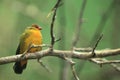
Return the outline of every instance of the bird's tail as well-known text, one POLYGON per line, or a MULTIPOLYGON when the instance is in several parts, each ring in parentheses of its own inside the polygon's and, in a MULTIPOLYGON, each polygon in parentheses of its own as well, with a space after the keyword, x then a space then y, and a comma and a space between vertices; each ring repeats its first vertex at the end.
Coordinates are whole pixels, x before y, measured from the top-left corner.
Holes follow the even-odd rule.
POLYGON ((13 68, 15 73, 18 74, 22 74, 23 70, 25 69, 27 65, 27 61, 25 60, 23 61, 19 61, 14 64, 13 68))

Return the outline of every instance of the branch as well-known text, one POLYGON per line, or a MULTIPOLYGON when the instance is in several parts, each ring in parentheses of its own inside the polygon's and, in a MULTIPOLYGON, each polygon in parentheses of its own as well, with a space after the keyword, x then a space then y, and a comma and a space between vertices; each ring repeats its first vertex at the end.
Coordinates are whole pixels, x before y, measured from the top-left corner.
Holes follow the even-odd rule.
POLYGON ((54 11, 52 19, 50 31, 51 39, 51 48, 50 46, 51 50, 53 50, 53 46, 55 42, 55 37, 53 31, 54 24, 56 15, 57 10, 61 1, 62 0, 58 0, 54 7, 53 7, 52 11, 54 11))
POLYGON ((74 67, 74 63, 71 63, 71 66, 72 72, 74 76, 75 80, 80 80, 76 72, 74 67))
POLYGON ((101 35, 100 36, 96 42, 93 48, 92 53, 94 57, 95 55, 95 53, 94 52, 98 45, 98 44, 102 38, 103 36, 103 34, 101 35))
POLYGON ((78 48, 74 47, 73 50, 81 52, 89 52, 93 50, 93 49, 89 47, 87 48, 78 48))
POLYGON ((80 80, 76 72, 74 67, 75 63, 71 58, 68 58, 64 57, 64 59, 70 63, 72 72, 75 79, 76 80, 80 80))
MULTIPOLYGON (((80 11, 80 13, 78 21, 78 26, 76 26, 76 30, 74 36, 73 37, 72 46, 72 50, 74 50, 74 48, 78 42, 80 37, 80 29, 83 23, 83 16, 85 8, 87 1, 88 0, 83 0, 80 11)), ((79 77, 78 77, 73 65, 71 65, 71 68, 74 76, 76 80, 79 80, 79 77)))
POLYGON ((109 64, 118 71, 120 71, 120 67, 117 65, 116 64, 116 63, 120 63, 120 60, 108 60, 104 58, 94 58, 89 60, 95 63, 100 65, 101 66, 104 64, 109 64))
POLYGON ((64 56, 73 58, 78 59, 83 59, 87 60, 85 59, 95 58, 99 58, 111 56, 118 55, 120 54, 120 48, 118 49, 111 49, 99 50, 95 50, 95 56, 93 57, 91 53, 92 52, 83 52, 73 51, 69 51, 65 50, 67 51, 58 50, 54 50, 53 49, 52 54, 51 53, 50 55, 51 51, 50 49, 46 49, 39 52, 33 53, 29 53, 27 54, 21 59, 21 54, 19 55, 10 56, 6 57, 1 57, 0 60, 0 65, 9 63, 19 61, 19 60, 23 60, 28 59, 26 60, 31 59, 36 59, 48 56, 53 56, 58 57, 64 59, 64 56))
POLYGON ((49 67, 44 64, 41 59, 36 60, 39 62, 37 63, 41 63, 39 64, 49 72, 52 72, 51 68, 50 70, 49 67))
POLYGON ((74 36, 72 44, 72 47, 75 47, 79 39, 80 33, 80 27, 82 26, 83 20, 82 20, 85 8, 87 1, 88 0, 83 0, 82 6, 81 7, 79 19, 78 26, 76 28, 76 32, 75 30, 76 34, 75 32, 74 36))
POLYGON ((107 64, 116 63, 120 63, 120 60, 108 60, 101 58, 94 58, 90 60, 98 64, 107 64))

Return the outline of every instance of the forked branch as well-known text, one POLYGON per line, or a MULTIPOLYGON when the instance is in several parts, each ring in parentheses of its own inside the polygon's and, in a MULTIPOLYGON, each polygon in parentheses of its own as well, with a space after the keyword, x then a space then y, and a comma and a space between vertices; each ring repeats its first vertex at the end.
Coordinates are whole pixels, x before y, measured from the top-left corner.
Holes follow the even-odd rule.
MULTIPOLYGON (((93 57, 91 53, 92 52, 81 52, 75 51, 63 50, 65 51, 61 50, 53 50, 52 54, 50 54, 51 52, 49 48, 44 50, 43 50, 39 52, 33 53, 35 54, 31 53, 26 54, 24 58, 22 58, 22 60, 29 59, 37 59, 43 57, 49 56, 53 56, 58 57, 63 59, 65 54, 66 58, 67 57, 71 56, 71 58, 80 59, 84 59, 87 60, 85 59, 96 58, 100 58, 107 57, 111 56, 120 55, 120 48, 116 49, 109 49, 99 50, 95 50, 95 56, 93 57)), ((19 61, 21 58, 21 54, 19 55, 15 55, 11 56, 3 57, 0 58, 0 65, 9 63, 19 61)))

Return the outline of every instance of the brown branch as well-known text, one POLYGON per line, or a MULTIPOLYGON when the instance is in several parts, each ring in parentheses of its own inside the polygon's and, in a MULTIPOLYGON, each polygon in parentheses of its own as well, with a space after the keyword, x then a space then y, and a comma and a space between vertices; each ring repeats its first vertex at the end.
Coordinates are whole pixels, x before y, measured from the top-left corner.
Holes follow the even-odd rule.
POLYGON ((51 25, 50 31, 51 39, 51 48, 50 46, 51 50, 53 50, 53 46, 55 42, 55 37, 53 31, 54 24, 56 15, 57 10, 61 1, 62 0, 58 0, 54 7, 53 7, 52 11, 54 11, 53 14, 51 25))
POLYGON ((50 49, 46 49, 39 52, 33 53, 29 53, 25 55, 25 57, 21 59, 21 58, 21 54, 19 55, 10 56, 6 57, 1 57, 0 60, 0 65, 3 64, 5 64, 13 62, 19 61, 20 59, 22 60, 29 59, 37 59, 43 57, 49 56, 53 56, 58 57, 64 59, 64 56, 69 57, 70 56, 72 58, 79 59, 83 59, 87 60, 85 59, 95 58, 99 58, 111 56, 118 55, 120 54, 120 48, 118 49, 111 49, 99 50, 95 50, 95 56, 93 57, 91 53, 92 52, 84 52, 70 51, 55 50, 52 51, 52 55, 51 53, 50 55, 51 51, 50 49))

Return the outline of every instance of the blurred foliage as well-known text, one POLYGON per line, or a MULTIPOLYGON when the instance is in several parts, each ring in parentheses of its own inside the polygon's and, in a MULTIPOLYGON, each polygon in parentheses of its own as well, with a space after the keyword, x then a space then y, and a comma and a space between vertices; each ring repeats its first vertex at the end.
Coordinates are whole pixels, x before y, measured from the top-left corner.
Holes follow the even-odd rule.
MULTIPOLYGON (((56 2, 58 0, 0 0, 0 57, 14 55, 19 42, 19 37, 26 27, 27 27, 34 23, 38 24, 43 28, 42 32, 43 36, 43 43, 48 44, 50 43, 50 36, 49 31, 50 27, 51 19, 52 16, 48 17, 47 16, 56 2)), ((38 64, 36 60, 30 60, 27 66, 27 69, 20 75, 18 75, 14 73, 12 68, 14 63, 4 65, 0 65, 0 80, 59 80, 60 74, 61 66, 59 63, 60 59, 52 57, 45 57, 47 58, 43 58, 44 63, 48 65, 52 70, 54 72, 50 73, 49 73, 43 68, 38 64)), ((64 38, 60 41, 55 44, 55 49, 59 48, 58 45, 62 47, 63 46, 59 44, 65 40, 64 45, 67 47, 64 49, 71 49, 72 38, 73 34, 75 31, 75 27, 78 26, 80 8, 83 0, 63 0, 63 4, 58 11, 58 14, 56 18, 54 31, 56 35, 56 38, 59 38, 60 35, 58 31, 60 29, 61 25, 65 32, 64 33, 64 38), (62 14, 62 9, 64 10, 64 14, 62 14)), ((80 31, 80 39, 78 45, 77 43, 77 47, 88 47, 93 36, 96 31, 97 28, 102 16, 107 10, 113 1, 113 0, 87 0, 87 3, 84 14, 83 19, 84 20, 83 25, 80 31)), ((108 13, 112 15, 109 15, 102 32, 104 34, 103 38, 99 44, 97 49, 115 48, 119 48, 120 46, 120 40, 119 35, 120 31, 120 18, 117 16, 120 16, 120 1, 118 0, 114 0, 115 3, 115 9, 112 10, 108 13)), ((113 69, 113 68, 108 65, 103 66, 101 69, 99 65, 94 64, 90 62, 86 62, 86 64, 83 68, 80 75, 80 79, 83 80, 104 80, 108 79, 109 80, 117 80, 120 78, 118 74, 120 74, 113 69)), ((68 78, 71 78, 72 74, 69 74, 68 78)), ((79 60, 74 60, 78 62, 76 65, 80 64, 79 63, 79 60)), ((112 58, 110 59, 114 59, 119 58, 120 57, 116 57, 112 58)))

